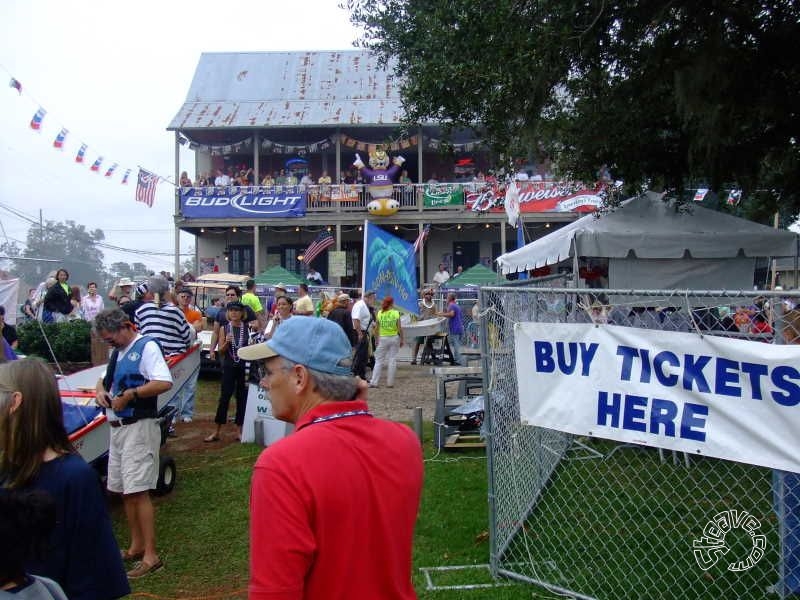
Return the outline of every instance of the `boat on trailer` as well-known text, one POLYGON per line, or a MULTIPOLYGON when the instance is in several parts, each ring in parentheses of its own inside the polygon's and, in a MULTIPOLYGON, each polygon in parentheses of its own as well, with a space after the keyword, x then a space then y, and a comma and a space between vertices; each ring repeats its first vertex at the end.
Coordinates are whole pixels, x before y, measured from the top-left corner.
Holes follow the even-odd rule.
MULTIPOLYGON (((95 404, 95 393, 97 381, 105 375, 106 364, 82 370, 70 375, 59 377, 58 382, 64 416, 64 423, 70 440, 80 455, 104 477, 106 471, 110 434, 110 426, 103 409, 95 404)), ((188 382, 200 370, 200 344, 196 342, 189 350, 182 354, 169 357, 167 361, 173 380, 173 385, 171 389, 158 396, 157 406, 162 438, 160 443, 165 444, 170 423, 178 409, 170 403, 179 398, 188 382)), ((157 492, 161 494, 168 493, 174 487, 176 470, 174 461, 171 457, 161 454, 157 492)))

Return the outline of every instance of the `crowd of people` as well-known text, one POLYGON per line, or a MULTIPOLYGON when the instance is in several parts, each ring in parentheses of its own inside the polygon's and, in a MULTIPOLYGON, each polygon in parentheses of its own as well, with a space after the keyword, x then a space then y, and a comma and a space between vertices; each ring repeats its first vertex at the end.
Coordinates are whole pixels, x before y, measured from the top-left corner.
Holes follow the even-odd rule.
MULTIPOLYGON (((295 434, 266 449, 255 466, 252 485, 250 597, 292 596, 314 598, 380 597, 414 598, 411 576, 412 538, 421 494, 423 465, 420 442, 407 426, 372 417, 366 403, 367 381, 353 376, 357 348, 371 337, 373 293, 368 291, 354 303, 365 307, 364 322, 346 294, 338 294, 336 308, 319 307, 319 318, 304 283, 296 300, 289 297, 284 286, 276 286, 277 295, 263 305, 250 281, 244 294, 236 285, 225 290, 225 306, 215 316, 212 351, 221 356, 223 371, 215 431, 205 441, 217 441, 232 395, 236 397, 236 422, 240 432, 245 410, 245 366, 248 362, 269 396, 275 416, 295 425, 295 434), (350 321, 327 317, 345 312, 350 321)), ((157 482, 161 433, 157 421, 157 398, 174 385, 166 358, 186 350, 202 320, 187 289, 172 290, 164 278, 152 277, 137 286, 124 280, 112 294, 118 306, 94 314, 93 332, 112 349, 104 377, 97 382, 94 401, 103 408, 110 426, 107 489, 121 496, 128 525, 128 541, 119 549, 95 473, 75 451, 64 428, 60 396, 53 373, 44 362, 33 357, 0 365, 0 498, 10 509, 2 517, 1 532, 19 530, 19 517, 11 513, 28 510, 33 529, 25 534, 17 560, 0 567, 0 583, 24 598, 112 599, 131 593, 128 581, 155 573, 165 566, 156 541, 156 521, 150 494, 157 482), (44 492, 46 509, 55 512, 57 519, 44 519, 32 491, 44 492)), ((399 314, 386 297, 378 314, 378 347, 391 353, 389 338, 399 331, 399 314)), ((357 356, 367 366, 369 350, 357 356)))

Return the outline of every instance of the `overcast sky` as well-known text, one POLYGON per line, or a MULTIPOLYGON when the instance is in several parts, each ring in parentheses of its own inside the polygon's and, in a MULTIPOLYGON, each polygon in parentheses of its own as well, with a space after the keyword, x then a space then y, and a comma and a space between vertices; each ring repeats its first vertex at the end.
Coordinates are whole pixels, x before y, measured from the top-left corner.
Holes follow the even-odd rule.
MULTIPOLYGON (((231 3, 203 0, 141 0, 135 3, 49 0, 4 0, 0 1, 0 235, 1 239, 24 243, 31 223, 24 218, 59 221, 72 220, 91 229, 103 229, 107 244, 168 254, 156 256, 104 250, 106 265, 117 261, 146 263, 152 270, 174 270, 173 187, 161 183, 152 209, 134 200, 137 165, 174 179, 174 134, 165 129, 184 101, 201 52, 222 51, 331 50, 351 48, 357 34, 335 0, 294 0, 290 2, 247 0, 231 3), (39 106, 47 110, 40 133, 30 129, 30 121, 39 106), (70 130, 62 152, 53 149, 53 140, 63 126, 70 130), (74 159, 81 142, 89 145, 84 165, 76 164, 74 159), (88 170, 99 154, 105 157, 100 174, 88 170), (7 84, 12 76, 23 84, 22 96, 7 84), (103 177, 112 162, 120 163, 112 178, 103 177), (120 184, 125 168, 133 169, 127 186, 120 184), (16 216, 3 206, 11 207, 24 215, 16 216)), ((194 177, 194 153, 182 148, 180 167, 194 177)), ((181 253, 194 247, 194 237, 182 233, 181 253)))

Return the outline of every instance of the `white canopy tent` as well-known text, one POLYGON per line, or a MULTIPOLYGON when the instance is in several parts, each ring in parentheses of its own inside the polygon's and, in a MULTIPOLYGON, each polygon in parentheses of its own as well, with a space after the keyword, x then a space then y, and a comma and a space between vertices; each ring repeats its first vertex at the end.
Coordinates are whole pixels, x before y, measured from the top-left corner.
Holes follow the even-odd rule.
POLYGON ((784 257, 797 255, 797 234, 787 230, 778 230, 743 219, 694 205, 679 213, 672 202, 664 202, 662 194, 648 192, 641 196, 627 200, 615 211, 601 216, 587 215, 517 250, 503 254, 497 260, 499 269, 505 274, 554 265, 571 258, 577 267, 578 258, 608 258, 608 289, 752 289, 756 259, 762 257, 784 257))

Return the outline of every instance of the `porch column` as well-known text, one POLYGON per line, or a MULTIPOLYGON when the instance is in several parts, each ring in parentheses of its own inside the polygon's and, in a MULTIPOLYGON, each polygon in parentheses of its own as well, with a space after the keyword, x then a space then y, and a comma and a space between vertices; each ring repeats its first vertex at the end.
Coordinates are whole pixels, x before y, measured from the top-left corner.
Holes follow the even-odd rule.
POLYGON ((423 182, 423 129, 421 125, 418 130, 418 147, 417 151, 418 157, 418 172, 417 176, 418 180, 417 184, 422 184, 423 182))
MULTIPOLYGON (((342 226, 340 222, 335 225, 336 236, 335 234, 335 245, 336 251, 342 251, 342 226)), ((337 275, 335 283, 337 286, 341 285, 341 276, 337 275)), ((331 280, 330 272, 328 274, 328 279, 329 283, 333 283, 331 280)), ((338 151, 337 153, 337 160, 338 158, 338 151)), ((337 147, 338 145, 338 139, 337 141, 337 147)), ((330 271, 330 265, 328 270, 330 271)))
POLYGON ((253 161, 254 167, 254 185, 258 186, 261 180, 260 173, 259 155, 260 153, 260 139, 259 132, 257 131, 253 135, 254 151, 253 161))
POLYGON ((504 219, 500 224, 500 242, 501 246, 500 253, 502 256, 506 251, 506 222, 504 219))
POLYGON ((340 128, 337 127, 335 137, 335 172, 332 178, 332 184, 340 184, 341 165, 341 141, 340 128))
MULTIPOLYGON (((253 254, 253 277, 257 276, 261 272, 260 259, 260 228, 257 224, 253 228, 253 254)), ((256 177, 258 174, 256 171, 256 177)))

